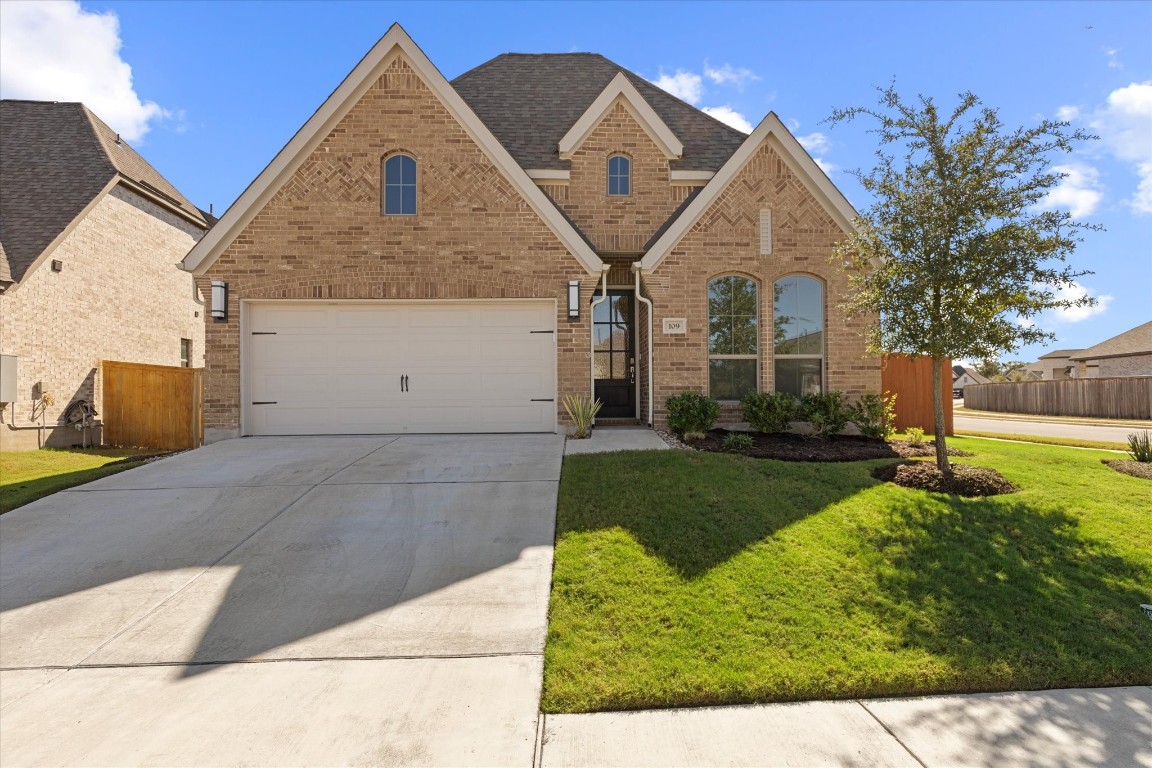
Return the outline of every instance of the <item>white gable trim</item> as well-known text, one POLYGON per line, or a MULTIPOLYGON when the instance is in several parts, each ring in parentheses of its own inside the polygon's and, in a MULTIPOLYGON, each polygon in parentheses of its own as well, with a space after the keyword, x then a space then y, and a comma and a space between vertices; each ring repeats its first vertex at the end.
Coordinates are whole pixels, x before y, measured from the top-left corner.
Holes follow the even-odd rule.
POLYGON ((184 261, 184 269, 203 276, 220 255, 235 239, 378 78, 400 53, 484 153, 509 179, 523 197, 589 274, 599 275, 603 263, 587 243, 510 155, 399 24, 394 24, 373 47, 219 220, 189 253, 184 261))
POLYGON ((559 155, 561 159, 569 159, 594 129, 616 104, 623 103, 637 121, 668 159, 679 159, 683 153, 683 145, 675 135, 640 94, 622 72, 617 74, 559 142, 559 155))
POLYGON ((653 270, 659 265, 765 143, 778 153, 845 233, 855 232, 853 221, 858 215, 854 208, 792 135, 775 114, 770 112, 674 222, 649 250, 640 263, 643 271, 653 270))

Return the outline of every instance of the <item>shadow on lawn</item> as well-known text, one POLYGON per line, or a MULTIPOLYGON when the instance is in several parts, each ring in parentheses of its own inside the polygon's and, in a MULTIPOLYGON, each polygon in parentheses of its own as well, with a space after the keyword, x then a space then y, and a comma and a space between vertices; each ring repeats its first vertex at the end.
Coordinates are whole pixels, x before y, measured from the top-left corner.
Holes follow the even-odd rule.
POLYGON ((56 492, 102 478, 136 466, 135 462, 119 460, 96 467, 42 477, 0 484, 0 514, 8 512, 56 492))
POLYGON ((655 556, 660 558, 685 578, 697 578, 747 548, 790 525, 878 483, 868 475, 878 462, 838 464, 768 462, 719 454, 655 452, 630 456, 628 463, 615 461, 611 455, 570 457, 566 463, 557 523, 558 538, 568 532, 590 532, 616 527, 624 528, 655 556), (676 474, 678 483, 652 482, 658 474, 676 474), (693 474, 707 475, 694 483, 693 474))
POLYGON ((1077 519, 1064 510, 1037 509, 1019 501, 970 500, 953 497, 894 499, 885 525, 871 537, 881 561, 878 579, 880 611, 900 616, 904 625, 897 627, 907 644, 949 659, 962 677, 958 682, 968 690, 1034 689, 1152 683, 1147 650, 1152 647, 1152 626, 1138 606, 1148 601, 1152 570, 1115 553, 1106 543, 1083 536, 1077 519))

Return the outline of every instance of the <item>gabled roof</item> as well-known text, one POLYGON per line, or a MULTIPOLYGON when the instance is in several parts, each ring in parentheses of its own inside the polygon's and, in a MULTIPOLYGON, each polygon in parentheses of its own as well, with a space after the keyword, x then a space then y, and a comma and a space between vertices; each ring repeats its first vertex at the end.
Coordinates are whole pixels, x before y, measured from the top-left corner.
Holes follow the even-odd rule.
POLYGON ((602 56, 590 53, 552 54, 509 54, 500 55, 451 81, 454 88, 523 168, 530 170, 567 170, 571 164, 559 156, 560 141, 620 74, 683 145, 681 158, 670 160, 670 170, 716 171, 740 146, 747 136, 706 114, 602 56))
POLYGON ((594 129, 617 103, 623 104, 669 160, 682 158, 684 148, 682 143, 633 86, 624 73, 620 72, 616 75, 576 122, 560 140, 558 149, 561 159, 569 159, 594 129))
POLYGON ((771 146, 784 160, 841 228, 847 233, 854 231, 855 209, 793 136, 774 113, 770 112, 744 141, 738 150, 731 155, 715 175, 651 245, 643 259, 637 264, 641 270, 651 270, 657 267, 765 143, 771 146))
POLYGON ((81 103, 6 100, 0 101, 0 235, 0 282, 20 282, 58 237, 114 183, 124 183, 201 227, 209 226, 197 208, 107 125, 81 103))
POLYGON ((1152 355, 1152 320, 1070 356, 1073 360, 1086 360, 1137 355, 1152 355))
POLYGON ((966 375, 974 382, 979 384, 990 383, 989 379, 974 369, 959 365, 952 366, 953 376, 953 381, 965 375, 966 375))
POLYGON ((1039 357, 1038 360, 1043 360, 1053 358, 1068 358, 1077 353, 1084 351, 1080 349, 1058 349, 1047 353, 1039 357))
POLYGON ((224 214, 216 225, 193 248, 184 261, 185 268, 202 275, 295 171, 334 126, 342 119, 397 55, 403 55, 413 69, 483 152, 506 176, 538 215, 590 274, 599 274, 604 265, 585 239, 519 165, 398 23, 393 25, 224 214))

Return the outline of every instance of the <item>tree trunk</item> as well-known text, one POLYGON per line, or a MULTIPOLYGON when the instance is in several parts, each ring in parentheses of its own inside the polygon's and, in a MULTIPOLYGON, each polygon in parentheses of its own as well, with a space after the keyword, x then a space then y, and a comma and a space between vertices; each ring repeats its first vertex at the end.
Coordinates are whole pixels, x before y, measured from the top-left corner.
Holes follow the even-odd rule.
POLYGON ((934 425, 934 437, 936 456, 936 462, 939 470, 945 477, 951 479, 952 471, 948 458, 946 443, 946 432, 942 389, 943 379, 943 358, 933 356, 932 361, 932 374, 934 425))

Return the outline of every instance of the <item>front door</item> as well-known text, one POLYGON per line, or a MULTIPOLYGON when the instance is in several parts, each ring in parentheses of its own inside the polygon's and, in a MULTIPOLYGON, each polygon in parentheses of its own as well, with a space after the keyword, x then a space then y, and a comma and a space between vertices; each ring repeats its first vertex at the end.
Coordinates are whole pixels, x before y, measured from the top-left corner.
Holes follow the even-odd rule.
POLYGON ((635 399, 634 311, 633 290, 609 290, 606 300, 596 305, 593 314, 593 324, 595 396, 603 404, 598 416, 604 418, 636 418, 635 399))

